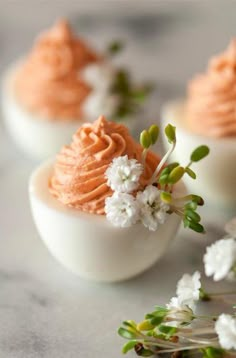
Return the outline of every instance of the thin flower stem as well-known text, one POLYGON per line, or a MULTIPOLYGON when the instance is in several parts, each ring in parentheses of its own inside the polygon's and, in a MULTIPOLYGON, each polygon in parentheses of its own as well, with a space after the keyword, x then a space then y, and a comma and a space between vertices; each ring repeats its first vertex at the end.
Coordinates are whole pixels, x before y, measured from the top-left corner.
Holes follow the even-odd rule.
POLYGON ((140 341, 144 341, 142 343, 146 344, 155 345, 164 346, 162 347, 170 348, 179 347, 179 344, 168 341, 164 341, 163 339, 155 338, 150 337, 143 335, 143 338, 139 339, 139 343, 140 341))
POLYGON ((188 337, 183 336, 185 335, 181 336, 183 335, 178 335, 179 338, 186 339, 188 342, 200 344, 212 345, 212 343, 218 343, 218 338, 208 339, 199 339, 188 337))
POLYGON ((180 208, 172 206, 170 206, 171 211, 172 211, 178 215, 183 218, 184 216, 183 210, 182 212, 180 209, 180 208))
POLYGON ((170 148, 164 156, 158 165, 153 174, 150 180, 149 184, 153 184, 155 182, 159 172, 161 170, 168 159, 170 155, 171 155, 175 148, 176 144, 176 142, 174 142, 170 148))
POLYGON ((185 346, 174 349, 167 349, 159 351, 158 350, 158 354, 169 353, 180 351, 189 350, 194 350, 198 349, 205 348, 208 346, 206 345, 191 345, 189 346, 185 346))
POLYGON ((192 164, 193 162, 191 160, 185 168, 189 168, 192 164))
POLYGON ((137 341, 145 345, 146 346, 156 346, 165 348, 170 349, 175 349, 179 348, 179 345, 175 344, 168 344, 168 341, 164 342, 166 341, 156 339, 156 341, 152 341, 148 339, 149 340, 144 339, 140 339, 137 341))
POLYGON ((144 170, 145 170, 146 158, 147 157, 148 149, 144 148, 142 152, 141 164, 142 164, 144 170))
POLYGON ((199 319, 213 320, 218 318, 218 315, 208 315, 210 316, 206 315, 194 315, 194 318, 199 319))
POLYGON ((187 337, 188 336, 192 337, 194 334, 194 336, 198 335, 207 334, 215 334, 215 331, 213 327, 211 328, 203 328, 187 329, 179 329, 179 331, 187 337))
POLYGON ((183 202, 190 201, 192 200, 192 195, 186 195, 186 196, 175 198, 173 198, 173 202, 177 202, 175 203, 179 202, 183 202))

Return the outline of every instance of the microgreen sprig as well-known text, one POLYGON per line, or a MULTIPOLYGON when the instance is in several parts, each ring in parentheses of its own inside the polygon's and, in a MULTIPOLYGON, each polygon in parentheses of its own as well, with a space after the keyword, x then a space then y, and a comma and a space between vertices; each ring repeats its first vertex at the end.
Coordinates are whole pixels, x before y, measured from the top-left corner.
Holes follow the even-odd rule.
MULTIPOLYGON (((161 200, 170 206, 169 213, 175 213, 181 217, 185 228, 189 228, 197 232, 202 233, 204 232, 204 228, 200 223, 201 219, 200 215, 196 212, 198 206, 204 205, 204 201, 200 196, 192 194, 187 196, 177 198, 172 195, 173 191, 173 186, 179 182, 183 177, 186 174, 195 181, 196 177, 196 173, 190 168, 193 163, 198 162, 206 157, 209 153, 209 148, 204 145, 198 147, 191 153, 189 162, 185 167, 176 162, 174 162, 167 164, 168 160, 175 149, 177 141, 176 138, 176 127, 170 124, 165 127, 165 135, 171 146, 160 162, 157 166, 150 180, 151 185, 155 184, 161 191, 161 200)), ((142 157, 142 164, 145 168, 146 157, 149 149, 157 142, 159 134, 159 127, 156 125, 152 125, 149 129, 143 130, 140 136, 140 143, 143 148, 142 157)))
MULTIPOLYGON (((153 90, 153 83, 144 83, 140 85, 134 84, 132 80, 129 72, 124 68, 119 68, 116 72, 113 85, 111 89, 112 93, 119 97, 119 105, 115 114, 115 119, 120 120, 125 119, 130 115, 136 113, 140 105, 144 103, 147 99, 150 94, 153 90)), ((124 48, 124 42, 117 40, 109 44, 106 51, 108 57, 113 57, 120 53, 124 48)))
POLYGON ((129 321, 124 321, 122 326, 118 330, 118 334, 123 338, 129 340, 123 347, 122 352, 125 354, 131 350, 135 350, 138 356, 146 357, 156 355, 156 354, 161 355, 168 353, 186 352, 185 358, 189 354, 200 353, 203 358, 222 358, 226 353, 234 355, 234 351, 227 351, 221 347, 214 327, 216 319, 209 316, 203 316, 193 315, 191 321, 183 323, 176 327, 168 325, 168 310, 164 307, 156 307, 154 312, 146 314, 145 319, 139 323, 132 321, 132 325, 130 325, 129 321), (194 322, 195 326, 191 323, 194 322))
POLYGON ((114 83, 111 89, 112 93, 119 97, 119 105, 115 117, 119 120, 126 119, 130 115, 136 113, 140 106, 142 104, 146 101, 148 97, 153 90, 153 85, 150 83, 146 83, 139 85, 134 84, 129 72, 125 69, 121 68, 116 73, 114 83))
POLYGON ((185 274, 177 284, 177 297, 173 297, 166 306, 156 306, 152 313, 147 313, 142 321, 138 323, 134 321, 124 321, 122 325, 118 330, 118 334, 129 341, 123 347, 122 352, 125 354, 131 350, 134 350, 138 356, 148 357, 155 355, 161 356, 167 354, 172 357, 188 357, 197 354, 204 358, 236 357, 236 334, 235 330, 236 318, 235 312, 230 315, 221 314, 219 315, 200 315, 195 313, 195 303, 199 300, 206 300, 205 297, 212 298, 202 288, 200 280, 201 276, 199 272, 195 272, 192 276, 185 274))

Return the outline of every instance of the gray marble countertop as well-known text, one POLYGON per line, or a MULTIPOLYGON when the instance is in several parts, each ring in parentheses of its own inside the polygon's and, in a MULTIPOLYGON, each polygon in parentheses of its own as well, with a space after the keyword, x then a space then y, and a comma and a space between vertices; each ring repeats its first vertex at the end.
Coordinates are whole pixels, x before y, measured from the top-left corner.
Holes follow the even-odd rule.
MULTIPOLYGON (((32 222, 27 193, 28 179, 32 169, 38 164, 28 161, 16 148, 0 123, 0 358, 92 358, 96 357, 117 358, 121 356, 120 349, 123 343, 116 333, 117 328, 123 319, 139 319, 157 303, 164 304, 174 295, 176 282, 184 272, 192 272, 196 269, 202 270, 202 256, 205 246, 222 235, 222 227, 232 213, 215 211, 211 208, 205 208, 206 217, 207 235, 198 237, 190 232, 180 231, 167 254, 151 269, 137 278, 118 284, 100 284, 84 281, 63 269, 50 255, 42 243, 32 222)), ((125 38, 129 46, 119 61, 132 67, 137 78, 151 78, 157 82, 157 97, 152 105, 147 121, 154 117, 159 119, 160 104, 168 98, 183 94, 187 79, 195 72, 203 69, 209 56, 225 47, 229 39, 235 35, 235 17, 236 3, 232 1, 188 1, 148 1, 146 7, 140 5, 134 10, 124 2, 101 1, 101 9, 94 10, 98 2, 67 1, 42 1, 34 2, 23 0, 14 1, 0 0, 0 70, 3 71, 6 66, 30 47, 32 40, 39 30, 50 25, 55 18, 64 14, 69 15, 78 30, 98 47, 102 48, 110 38, 125 38), (26 5, 28 12, 24 11, 26 5)), ((214 287, 211 281, 204 279, 204 283, 213 291, 228 286, 224 283, 214 287)))

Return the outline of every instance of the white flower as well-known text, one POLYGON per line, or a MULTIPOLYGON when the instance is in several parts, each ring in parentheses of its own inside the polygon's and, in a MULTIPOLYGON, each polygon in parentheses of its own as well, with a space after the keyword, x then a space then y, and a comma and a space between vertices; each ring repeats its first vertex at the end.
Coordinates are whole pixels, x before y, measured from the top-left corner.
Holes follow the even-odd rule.
POLYGON ((139 185, 139 180, 141 173, 142 175, 143 167, 136 159, 128 159, 127 155, 115 158, 114 158, 111 164, 108 168, 105 174, 108 180, 107 184, 111 187, 112 190, 125 193, 129 193, 135 190, 139 185))
POLYGON ((221 314, 218 319, 215 325, 215 329, 217 334, 218 334, 220 345, 225 349, 236 349, 236 319, 231 316, 227 314, 221 314))
POLYGON ((114 82, 116 74, 116 72, 114 68, 108 63, 104 62, 100 63, 94 63, 87 66, 85 68, 83 71, 82 76, 83 80, 93 89, 97 90, 98 91, 105 92, 109 91, 114 82))
POLYGON ((236 238, 236 217, 234 218, 228 222, 225 226, 225 230, 231 237, 236 238))
POLYGON ((169 206, 161 201, 160 196, 160 191, 155 187, 149 184, 144 191, 137 194, 137 200, 140 206, 140 210, 141 220, 144 226, 148 228, 149 230, 153 231, 157 230, 159 224, 163 224, 166 219, 167 211, 169 210, 169 206))
POLYGON ((112 119, 112 117, 116 112, 120 101, 118 96, 116 95, 109 94, 104 92, 95 91, 90 94, 87 97, 83 104, 83 112, 87 120, 95 120, 98 116, 103 115, 107 117, 112 119))
POLYGON ((197 270, 192 276, 188 274, 184 274, 182 278, 178 281, 177 286, 177 295, 182 302, 183 302, 191 308, 194 308, 194 301, 198 301, 200 296, 201 281, 200 283, 201 274, 197 270))
POLYGON ((139 218, 139 209, 135 200, 133 196, 127 193, 123 193, 115 192, 112 196, 107 198, 105 202, 105 211, 107 219, 116 227, 129 227, 137 222, 139 218))
POLYGON ((169 304, 166 305, 169 311, 166 317, 167 320, 171 321, 171 325, 173 326, 173 325, 177 327, 184 323, 189 323, 192 321, 193 317, 193 310, 183 301, 178 297, 172 297, 169 304))
POLYGON ((205 267, 205 272, 207 276, 213 276, 214 280, 218 281, 226 277, 230 272, 232 268, 236 262, 236 240, 231 238, 229 239, 222 239, 216 242, 207 248, 206 253, 203 259, 205 267))

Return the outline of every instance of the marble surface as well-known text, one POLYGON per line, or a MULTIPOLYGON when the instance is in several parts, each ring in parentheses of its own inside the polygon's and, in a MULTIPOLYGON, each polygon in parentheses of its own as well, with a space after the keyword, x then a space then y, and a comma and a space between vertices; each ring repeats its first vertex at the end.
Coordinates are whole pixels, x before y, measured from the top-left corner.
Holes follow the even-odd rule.
MULTIPOLYGON (((16 148, 0 123, 0 357, 7 358, 85 358, 102 357, 117 358, 121 356, 120 349, 123 343, 116 333, 117 328, 122 320, 131 318, 138 320, 157 303, 164 304, 174 294, 176 282, 184 272, 192 272, 196 269, 202 270, 202 256, 205 246, 222 235, 222 228, 226 220, 235 213, 211 207, 205 207, 207 234, 199 237, 191 232, 181 230, 169 251, 153 268, 135 279, 119 284, 100 284, 84 281, 64 270, 50 255, 42 243, 32 222, 27 193, 28 179, 32 169, 38 164, 29 161, 16 148)), ((59 15, 68 14, 79 31, 101 49, 110 38, 125 38, 129 46, 119 61, 131 66, 137 78, 150 78, 157 82, 156 98, 152 102, 146 121, 150 122, 152 118, 158 118, 161 103, 168 98, 183 94, 186 81, 195 71, 203 69, 209 55, 224 48, 230 38, 235 35, 235 18, 236 2, 213 1, 198 2, 176 1, 157 2, 148 1, 148 7, 135 8, 135 16, 125 2, 111 2, 101 1, 102 11, 93 9, 98 2, 93 2, 63 1, 54 2, 40 1, 36 2, 0 0, 0 68, 2 72, 6 65, 29 48, 33 38, 40 29, 48 25, 59 15), (22 11, 27 4, 29 13, 22 11)), ((209 290, 218 290, 229 286, 224 282, 213 287, 212 281, 203 279, 209 290)), ((201 309, 208 310, 206 303, 201 309)))

